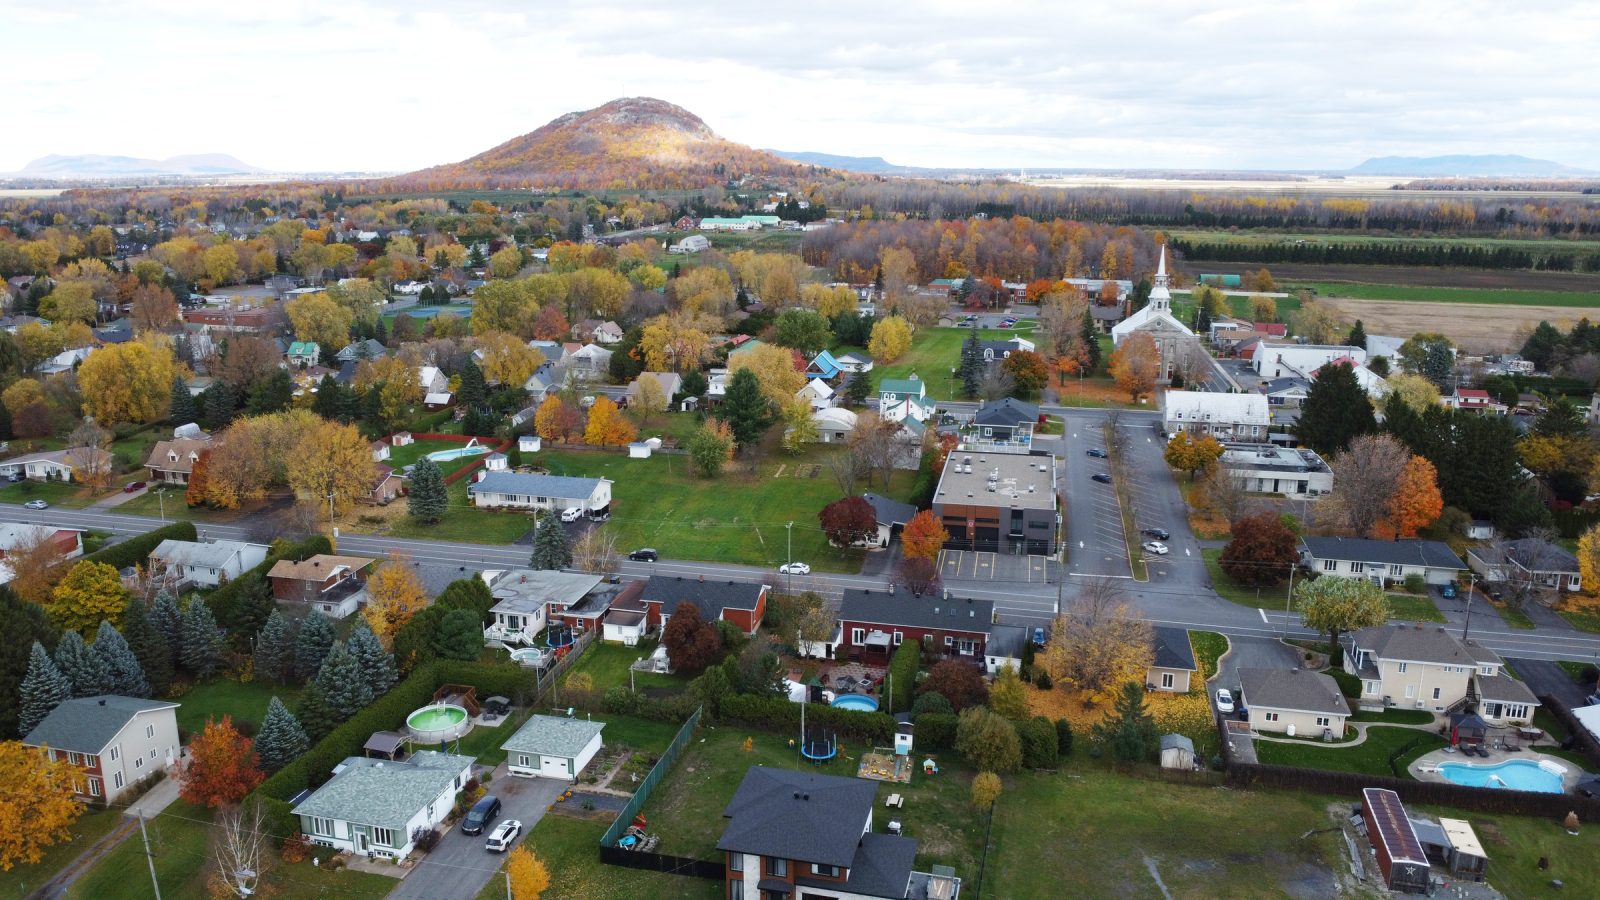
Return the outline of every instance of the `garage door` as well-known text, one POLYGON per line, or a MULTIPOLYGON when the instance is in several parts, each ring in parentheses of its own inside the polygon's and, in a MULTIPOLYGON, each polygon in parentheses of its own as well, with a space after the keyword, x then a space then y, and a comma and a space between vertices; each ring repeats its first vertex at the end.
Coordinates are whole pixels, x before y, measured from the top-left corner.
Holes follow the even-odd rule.
POLYGON ((542 777, 565 778, 569 777, 567 758, 562 757, 542 756, 540 773, 542 777))

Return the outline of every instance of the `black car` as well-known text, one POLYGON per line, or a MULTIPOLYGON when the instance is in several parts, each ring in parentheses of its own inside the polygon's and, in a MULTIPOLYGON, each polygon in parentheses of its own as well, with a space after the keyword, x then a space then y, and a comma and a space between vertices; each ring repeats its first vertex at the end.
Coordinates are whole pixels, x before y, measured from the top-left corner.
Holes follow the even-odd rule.
POLYGON ((1141 534, 1155 539, 1164 541, 1170 539, 1170 532, 1163 528, 1147 528, 1141 530, 1141 534))
POLYGON ((1106 484, 1112 484, 1112 478, 1109 473, 1097 473, 1091 476, 1094 481, 1106 484))
POLYGON ((501 801, 493 795, 488 795, 477 801, 464 818, 461 827, 462 833, 470 835, 480 834, 495 821, 501 810, 501 801))
POLYGON ((658 553, 655 549, 649 548, 643 548, 627 554, 630 561, 647 562, 657 562, 659 557, 658 553))
POLYGON ((1108 454, 1104 449, 1096 448, 1090 448, 1086 451, 1088 456, 1094 458, 1108 458, 1108 454))

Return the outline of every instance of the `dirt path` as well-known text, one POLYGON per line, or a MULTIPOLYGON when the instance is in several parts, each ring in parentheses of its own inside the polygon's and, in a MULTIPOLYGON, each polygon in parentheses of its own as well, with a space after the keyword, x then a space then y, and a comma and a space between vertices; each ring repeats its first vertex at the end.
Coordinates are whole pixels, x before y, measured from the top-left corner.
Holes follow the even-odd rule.
POLYGON ((1548 321, 1564 332, 1581 317, 1594 311, 1569 307, 1442 303, 1418 301, 1397 301, 1330 298, 1323 301, 1349 320, 1361 319, 1367 333, 1400 336, 1407 336, 1421 332, 1440 332, 1451 338, 1464 349, 1474 352, 1499 352, 1519 348, 1525 336, 1542 320, 1548 321))
POLYGON ((51 879, 27 895, 29 900, 52 900, 65 896, 73 881, 91 868, 113 849, 134 834, 138 828, 137 819, 125 818, 117 827, 94 843, 51 879))

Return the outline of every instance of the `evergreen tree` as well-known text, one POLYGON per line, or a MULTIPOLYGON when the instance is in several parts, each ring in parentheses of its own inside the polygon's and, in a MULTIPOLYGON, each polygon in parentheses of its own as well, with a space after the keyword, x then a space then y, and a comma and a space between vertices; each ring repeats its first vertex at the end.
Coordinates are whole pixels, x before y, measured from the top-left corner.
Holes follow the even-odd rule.
POLYGON ((148 617, 152 625, 164 640, 169 654, 168 669, 176 669, 180 662, 183 644, 182 615, 176 600, 172 594, 163 589, 158 591, 148 617))
POLYGON ((46 647, 54 646, 60 633, 51 623, 42 606, 20 599, 8 588, 0 586, 0 656, 0 740, 10 740, 22 736, 18 730, 20 707, 20 688, 30 666, 31 646, 35 641, 46 647))
POLYGON ((471 610, 458 608, 446 610, 429 637, 429 644, 433 657, 471 662, 480 658, 484 645, 483 627, 480 618, 471 610))
MULTIPOLYGON (((383 318, 379 317, 373 329, 373 339, 387 346, 389 337, 388 330, 383 318)), ((324 353, 329 352, 325 350, 324 353)))
POLYGON ((123 636, 109 621, 101 621, 92 650, 100 660, 105 672, 105 687, 107 693, 131 697, 149 697, 150 686, 136 656, 123 636))
POLYGON ((345 642, 335 641, 316 676, 315 683, 336 722, 343 722, 373 701, 371 687, 360 667, 360 663, 345 642))
POLYGON ((254 746, 264 770, 270 773, 278 771, 309 749, 310 741, 300 723, 277 696, 273 696, 254 741, 254 746))
POLYGON ((289 619, 275 608, 257 635, 254 648, 254 670, 256 677, 281 684, 289 684, 294 680, 295 668, 295 646, 293 626, 289 619))
POLYGON ((487 398, 487 387, 484 375, 481 368, 469 357, 467 362, 461 373, 460 389, 457 395, 458 402, 463 406, 470 407, 475 407, 483 405, 487 398))
POLYGON ((707 391, 709 386, 706 376, 699 369, 694 369, 683 376, 681 385, 680 396, 687 397, 702 397, 707 391))
POLYGON ((1296 434, 1303 443, 1324 456, 1344 451, 1353 438, 1376 431, 1376 420, 1365 390, 1360 385, 1350 365, 1324 365, 1312 381, 1296 427, 1296 434))
POLYGON ((1346 345, 1366 349, 1367 343, 1367 336, 1364 330, 1364 326, 1362 321, 1358 319, 1354 324, 1345 342, 1346 345))
POLYGON ((346 642, 346 649, 355 659, 368 684, 370 692, 374 698, 381 696, 391 689, 399 679, 394 656, 386 651, 366 620, 362 618, 353 628, 346 642))
POLYGON ((1564 347, 1565 337, 1547 321, 1541 321, 1535 330, 1527 339, 1521 349, 1520 355, 1534 364, 1538 371, 1548 371, 1557 353, 1564 347))
POLYGON ((199 679, 208 679, 221 668, 223 661, 223 644, 221 631, 210 608, 201 597, 193 597, 185 608, 182 621, 183 640, 181 658, 182 666, 199 679))
POLYGON ((425 456, 416 463, 412 473, 409 495, 407 499, 409 516, 429 525, 438 522, 446 512, 448 501, 447 487, 444 482, 442 472, 436 463, 425 456))
POLYGON ((72 696, 72 683, 60 670, 40 642, 34 641, 31 648, 26 675, 21 684, 18 736, 25 737, 53 710, 61 703, 72 696))
POLYGON ((181 375, 175 375, 171 389, 171 401, 169 419, 174 424, 198 423, 200 418, 194 398, 181 375))
POLYGON ((137 660, 148 682, 152 696, 163 697, 169 693, 173 673, 171 652, 164 635, 153 623, 142 601, 137 597, 132 597, 123 614, 121 632, 137 660))
POLYGON ((1443 341, 1433 341, 1428 344, 1422 367, 1421 373, 1443 391, 1450 391, 1454 367, 1454 355, 1449 344, 1443 341))
POLYGON ((1565 396, 1559 396, 1535 417, 1531 430, 1536 435, 1551 437, 1585 438, 1589 434, 1583 411, 1565 396))
POLYGON ((958 375, 961 381, 963 396, 973 400, 977 395, 983 374, 984 364, 977 329, 972 329, 961 349, 958 370, 958 375))
POLYGON ((324 693, 314 680, 303 691, 295 712, 295 716, 311 742, 319 741, 335 728, 340 721, 331 707, 324 693))
POLYGON ((1203 304, 1197 307, 1196 314, 1196 333, 1201 334, 1208 334, 1212 323, 1212 318, 1208 309, 1203 304))
POLYGON ((851 374, 846 391, 846 397, 850 406, 860 408, 866 405, 871 394, 872 388, 870 376, 864 372, 859 372, 851 374))
POLYGON ((1090 310, 1086 309, 1084 314, 1081 331, 1081 336, 1088 359, 1085 366, 1086 374, 1092 374, 1099 368, 1101 357, 1101 346, 1099 340, 1100 333, 1090 310))
POLYGON ((229 635, 235 636, 242 648, 247 637, 259 633, 270 616, 277 608, 267 579, 258 573, 248 571, 239 580, 232 591, 211 595, 218 604, 213 611, 221 628, 229 635))
POLYGON ((1146 709, 1144 689, 1136 682, 1127 682, 1115 702, 1113 713, 1104 721, 1094 726, 1094 732, 1097 738, 1109 744, 1113 759, 1129 762, 1146 762, 1154 756, 1159 747, 1159 732, 1153 719, 1146 709))
POLYGON ((255 382, 251 387, 247 408, 250 414, 257 415, 281 411, 289 407, 293 399, 294 383, 287 369, 275 368, 271 373, 255 382))
POLYGON ((769 423, 769 405, 761 390, 759 382, 754 373, 748 369, 739 369, 730 380, 720 414, 729 424, 736 446, 741 449, 759 440, 769 423))
POLYGON ((542 513, 534 536, 530 567, 536 570, 559 570, 570 566, 573 558, 565 530, 556 513, 552 510, 547 510, 542 513))
POLYGON ((237 398, 234 390, 227 382, 217 381, 203 393, 205 423, 210 431, 218 431, 226 427, 234 418, 237 408, 237 398))
POLYGON ((295 643, 295 672, 301 680, 312 680, 318 673, 336 637, 332 622, 319 612, 312 611, 301 623, 295 643))
POLYGON ((750 302, 749 294, 741 282, 736 294, 736 302, 738 309, 742 311, 747 310, 750 302))
POLYGON ((345 391, 330 372, 322 377, 312 404, 312 411, 323 418, 333 421, 343 419, 346 407, 345 391))
POLYGON ((76 630, 67 630, 55 648, 54 660, 59 671, 72 684, 72 697, 89 697, 106 693, 108 680, 103 661, 86 643, 76 630))

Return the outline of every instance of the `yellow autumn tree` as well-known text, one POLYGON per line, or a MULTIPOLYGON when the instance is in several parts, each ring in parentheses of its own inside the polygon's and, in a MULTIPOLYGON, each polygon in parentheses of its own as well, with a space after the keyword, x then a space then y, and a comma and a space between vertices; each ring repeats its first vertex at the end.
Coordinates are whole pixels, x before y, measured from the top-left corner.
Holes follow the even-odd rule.
POLYGON ((330 352, 336 351, 348 343, 353 317, 348 309, 342 306, 325 292, 297 296, 284 307, 293 325, 295 335, 298 340, 315 342, 330 352))
POLYGON ((285 460, 285 474, 288 485, 302 498, 322 508, 331 500, 336 513, 345 512, 371 489, 375 471, 369 444, 354 425, 320 420, 307 430, 285 460))
POLYGON ((410 554, 393 550, 385 562, 379 565, 367 581, 368 602, 362 613, 369 625, 386 647, 392 646, 393 635, 418 612, 430 604, 427 593, 411 562, 410 554))
POLYGON ((540 900, 544 891, 548 890, 551 880, 546 865, 525 845, 520 845, 509 853, 506 866, 511 888, 512 900, 540 900))
POLYGON ((481 354, 479 365, 488 383, 520 388, 544 361, 542 354, 517 337, 502 331, 490 331, 476 336, 477 349, 481 354))
POLYGON ((104 346, 88 356, 80 365, 77 376, 87 412, 97 420, 109 426, 124 423, 147 423, 164 417, 169 407, 173 380, 177 368, 170 347, 138 341, 104 346))
POLYGON ((1160 351, 1154 339, 1148 334, 1136 332, 1128 337, 1113 353, 1110 358, 1108 370, 1119 387, 1129 392, 1131 399, 1135 401, 1152 390, 1159 375, 1160 361, 1160 351))
POLYGON ((1594 593, 1600 584, 1600 525, 1595 525, 1585 531, 1578 540, 1577 554, 1581 579, 1588 592, 1594 593))
POLYGON ((891 316, 874 323, 868 345, 868 351, 877 363, 890 363, 900 358, 910 349, 912 342, 912 332, 909 324, 903 317, 891 316))
POLYGON ((728 366, 730 377, 743 369, 749 369, 756 377, 761 387, 763 396, 773 405, 780 408, 794 398, 796 394, 806 383, 804 373, 795 367, 794 351, 768 343, 731 355, 728 366))
POLYGON ((29 747, 17 741, 0 742, 0 870, 9 871, 18 864, 32 864, 40 861, 46 848, 72 839, 71 827, 85 808, 73 795, 73 767, 62 757, 52 761, 41 748, 29 747))
POLYGON ((103 620, 119 625, 127 600, 127 593, 116 568, 108 564, 81 559, 53 589, 46 611, 53 622, 64 630, 76 630, 88 636, 103 620))
POLYGON ((607 397, 599 396, 589 411, 588 421, 584 434, 585 442, 593 446, 625 446, 636 438, 636 429, 620 412, 615 403, 607 397))

